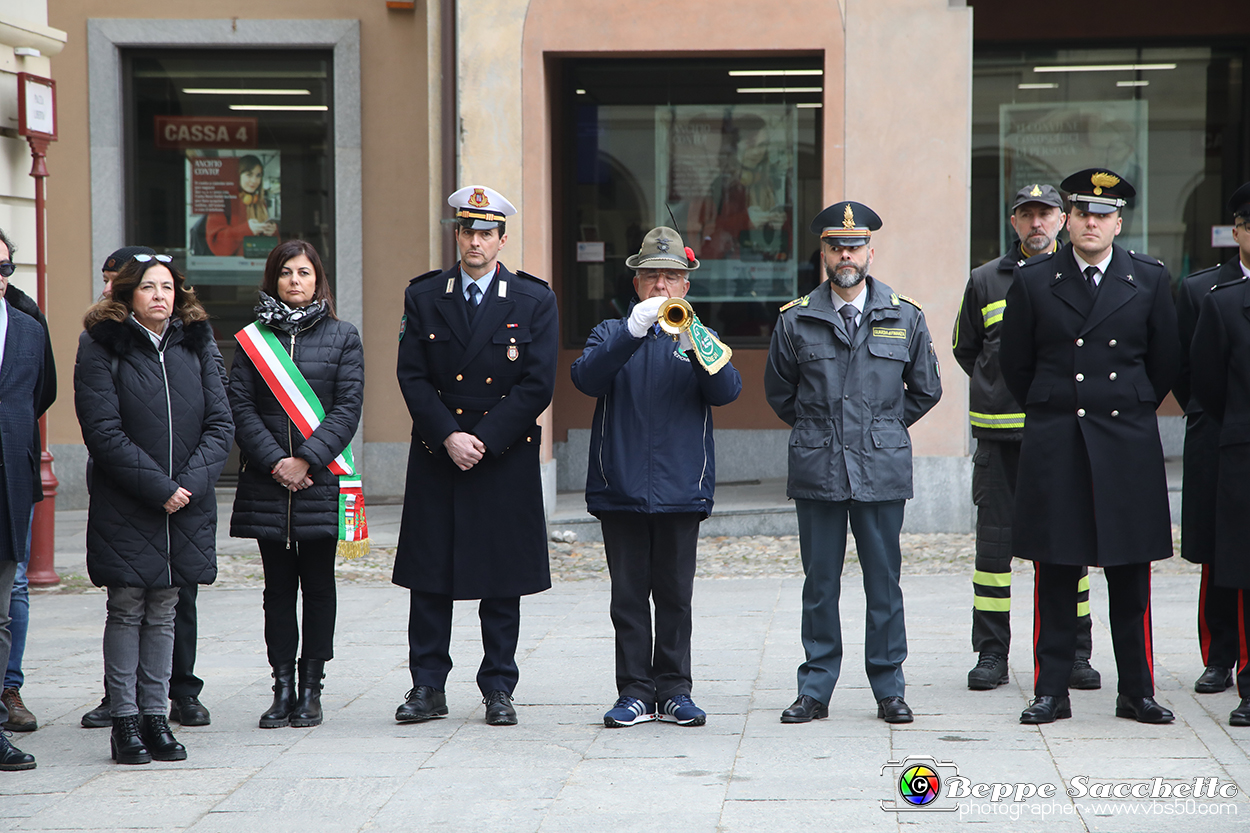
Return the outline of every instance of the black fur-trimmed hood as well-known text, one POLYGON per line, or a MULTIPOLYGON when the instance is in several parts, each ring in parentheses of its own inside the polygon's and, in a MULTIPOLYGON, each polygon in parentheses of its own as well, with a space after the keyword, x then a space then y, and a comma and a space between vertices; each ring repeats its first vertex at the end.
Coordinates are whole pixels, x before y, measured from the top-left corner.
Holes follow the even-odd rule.
MULTIPOLYGON (((91 338, 117 355, 125 355, 142 348, 146 345, 151 346, 151 340, 140 330, 141 326, 131 318, 121 322, 108 319, 97 322, 87 331, 91 338)), ((207 321, 199 321, 186 325, 179 318, 173 318, 170 323, 170 328, 165 337, 167 346, 181 342, 189 349, 199 354, 213 339, 212 329, 207 321)))

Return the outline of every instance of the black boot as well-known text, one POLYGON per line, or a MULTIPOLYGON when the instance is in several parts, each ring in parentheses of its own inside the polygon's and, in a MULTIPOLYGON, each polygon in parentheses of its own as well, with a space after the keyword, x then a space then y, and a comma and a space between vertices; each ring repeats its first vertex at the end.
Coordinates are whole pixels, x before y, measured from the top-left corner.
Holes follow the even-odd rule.
POLYGON ((141 737, 139 715, 129 715, 121 717, 114 716, 110 741, 112 757, 118 764, 146 764, 151 762, 152 758, 141 737))
POLYGON ((274 665, 272 675, 275 681, 273 686, 274 698, 272 705, 259 719, 259 728, 277 728, 289 725, 291 713, 296 707, 295 666, 294 660, 274 665))
POLYGON ((299 685, 298 700, 290 714, 290 725, 294 727, 309 727, 321 725, 323 718, 320 700, 322 688, 321 682, 324 678, 324 660, 300 659, 298 663, 299 677, 299 685))
POLYGON ((140 727, 140 735, 152 758, 158 761, 178 761, 187 759, 186 749, 172 734, 167 718, 164 714, 152 715, 145 714, 141 716, 140 727))

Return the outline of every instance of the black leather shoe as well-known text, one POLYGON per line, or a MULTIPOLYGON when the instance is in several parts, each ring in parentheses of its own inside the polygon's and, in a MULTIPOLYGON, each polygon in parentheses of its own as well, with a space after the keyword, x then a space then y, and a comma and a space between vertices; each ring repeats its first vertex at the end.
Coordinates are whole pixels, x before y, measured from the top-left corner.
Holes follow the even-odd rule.
POLYGON ((828 709, 826 705, 807 695, 799 695, 792 705, 781 713, 781 722, 790 724, 810 722, 814 719, 824 719, 828 717, 828 709))
POLYGON ((1068 685, 1069 689, 1084 690, 1097 690, 1101 688, 1101 677, 1099 672, 1091 666, 1088 658, 1077 658, 1074 662, 1068 685))
POLYGON ((1009 678, 1007 656, 1003 655, 981 652, 976 666, 969 672, 967 685, 970 690, 991 690, 1008 682, 1009 678))
POLYGON ((184 726, 205 726, 211 723, 210 713, 200 702, 196 696, 185 696, 171 699, 171 706, 169 720, 178 722, 184 726))
MULTIPOLYGON (((1250 726, 1250 697, 1244 697, 1241 701, 1238 707, 1230 713, 1229 723, 1233 726, 1250 726)), ((0 765, 0 769, 5 768, 0 765)))
POLYGON ((110 696, 106 693, 98 706, 84 714, 81 719, 81 724, 83 728, 106 728, 112 726, 112 719, 110 711, 111 705, 110 696))
POLYGON ((402 723, 422 722, 437 718, 445 717, 448 713, 445 692, 436 690, 429 686, 418 686, 408 692, 405 703, 398 708, 395 714, 396 721, 402 723))
POLYGON ((140 722, 140 736, 152 759, 159 761, 178 761, 187 759, 186 748, 176 740, 164 715, 142 715, 140 722))
POLYGON ((312 727, 322 724, 323 716, 320 700, 325 660, 299 659, 299 689, 297 702, 290 714, 290 726, 295 727, 312 727))
POLYGON ((510 695, 502 690, 497 690, 489 693, 484 697, 483 702, 486 708, 485 713, 485 721, 488 725, 501 726, 517 724, 517 713, 512 704, 510 695))
POLYGON ((1020 724, 1044 724, 1051 723, 1058 719, 1070 719, 1072 715, 1070 704, 1070 699, 1066 696, 1060 697, 1043 695, 1036 697, 1022 713, 1020 717, 1020 724))
POLYGON ((28 770, 36 768, 36 762, 33 756, 18 749, 12 745, 5 733, 0 732, 0 771, 15 771, 28 770))
POLYGON ((1198 693, 1218 693, 1226 690, 1233 685, 1233 678, 1232 671, 1228 668, 1223 668, 1216 666, 1207 666, 1195 683, 1194 690, 1198 693))
POLYGON ((113 726, 110 741, 112 759, 120 764, 149 764, 152 758, 141 737, 139 714, 122 717, 113 717, 113 726))
POLYGON ((877 717, 890 724, 911 723, 914 719, 913 713, 902 697, 892 696, 878 701, 877 717))
POLYGON ((1117 717, 1131 718, 1141 723, 1152 724, 1164 724, 1172 722, 1174 718, 1173 713, 1156 702, 1153 697, 1134 698, 1123 695, 1117 695, 1115 713, 1117 717))
POLYGON ((273 666, 272 675, 275 681, 273 686, 274 700, 268 710, 259 717, 259 728, 263 729, 284 727, 290 725, 290 715, 296 704, 295 675, 295 661, 287 661, 273 666))

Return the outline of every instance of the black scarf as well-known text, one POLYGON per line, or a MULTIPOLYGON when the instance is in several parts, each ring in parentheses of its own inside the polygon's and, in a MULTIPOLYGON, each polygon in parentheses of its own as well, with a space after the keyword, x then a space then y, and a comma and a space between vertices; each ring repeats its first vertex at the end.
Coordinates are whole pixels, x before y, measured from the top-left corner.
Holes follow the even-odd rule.
POLYGON ((303 307, 292 307, 262 291, 259 295, 259 301, 254 311, 260 322, 274 329, 291 334, 295 334, 314 325, 326 315, 327 307, 325 300, 315 301, 303 307))

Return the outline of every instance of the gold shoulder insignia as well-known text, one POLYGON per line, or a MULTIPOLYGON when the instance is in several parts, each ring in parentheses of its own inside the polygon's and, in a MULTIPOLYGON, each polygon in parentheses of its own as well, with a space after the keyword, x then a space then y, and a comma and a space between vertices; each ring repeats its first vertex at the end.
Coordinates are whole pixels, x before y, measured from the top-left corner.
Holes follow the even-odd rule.
POLYGON ((905 295, 897 294, 898 299, 905 301, 918 309, 922 309, 922 305, 917 301, 905 295))
POLYGON ((795 299, 780 307, 779 312, 783 312, 794 306, 799 305, 805 308, 809 303, 811 297, 806 295, 799 298, 795 299))

